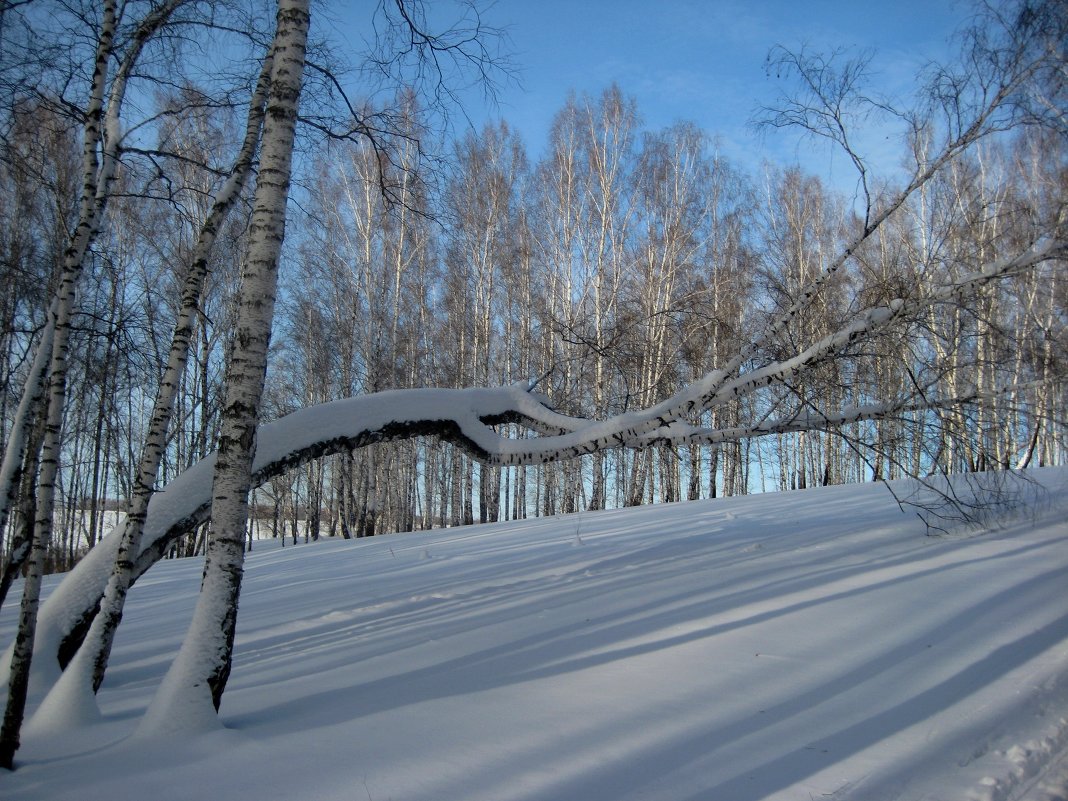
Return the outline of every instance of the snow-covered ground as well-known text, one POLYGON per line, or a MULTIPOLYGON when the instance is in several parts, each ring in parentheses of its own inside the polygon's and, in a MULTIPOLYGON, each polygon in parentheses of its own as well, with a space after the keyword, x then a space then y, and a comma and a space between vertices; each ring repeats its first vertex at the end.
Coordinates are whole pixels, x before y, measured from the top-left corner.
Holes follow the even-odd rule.
MULTIPOLYGON (((834 799, 936 801, 1068 798, 1068 525, 1064 502, 1068 472, 1047 470, 1048 501, 986 533, 962 532, 935 538, 880 485, 832 488, 577 515, 525 522, 285 547, 259 542, 247 562, 234 669, 222 708, 223 729, 185 741, 130 736, 183 635, 199 585, 200 559, 160 563, 132 591, 107 680, 99 696, 105 719, 87 729, 57 732, 41 719, 29 724, 15 773, 0 775, 0 796, 8 801, 166 799, 373 801, 730 801, 834 799)), ((14 603, 0 613, 0 646, 14 637, 14 603)))

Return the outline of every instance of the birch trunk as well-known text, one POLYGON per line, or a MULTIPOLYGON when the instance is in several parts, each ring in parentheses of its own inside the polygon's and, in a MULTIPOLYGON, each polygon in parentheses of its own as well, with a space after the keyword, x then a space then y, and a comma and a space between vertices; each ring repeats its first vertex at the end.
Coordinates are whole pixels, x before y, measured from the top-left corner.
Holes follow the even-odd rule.
MULTIPOLYGON (((32 365, 26 380, 0 467, 0 533, 5 529, 12 507, 16 504, 22 467, 26 456, 28 439, 34 416, 44 397, 47 384, 47 369, 51 355, 54 330, 52 322, 55 312, 55 300, 32 365)), ((3 574, 16 571, 28 555, 28 549, 17 549, 13 547, 3 565, 3 574)), ((0 607, 6 596, 6 585, 0 595, 0 607)))
MULTIPOLYGON (((118 167, 121 135, 120 118, 128 82, 147 42, 164 27, 173 13, 186 0, 171 0, 154 9, 137 26, 107 90, 108 63, 114 56, 114 43, 118 22, 118 11, 114 0, 107 0, 103 7, 85 126, 82 159, 83 184, 80 197, 78 222, 64 256, 64 268, 50 314, 51 343, 46 420, 37 487, 37 510, 33 540, 29 552, 17 638, 11 664, 8 701, 0 737, 0 767, 11 768, 24 714, 44 558, 50 540, 66 398, 70 321, 75 309, 78 285, 87 253, 97 237, 118 167)), ((42 338, 42 346, 49 341, 47 335, 42 338)))
POLYGON ((181 305, 174 329, 167 367, 158 390, 126 515, 112 573, 102 601, 100 613, 95 617, 85 641, 41 706, 39 714, 43 720, 71 722, 95 717, 96 709, 92 696, 100 687, 106 670, 116 629, 121 621, 126 595, 134 579, 135 559, 140 550, 143 531, 163 455, 177 391, 186 367, 210 256, 220 228, 239 197, 247 181, 259 141, 273 56, 268 52, 250 106, 244 141, 227 180, 218 193, 212 208, 202 227, 183 285, 181 305))
POLYGON ((274 54, 261 148, 260 167, 253 203, 253 213, 238 302, 238 319, 228 367, 220 439, 212 489, 212 525, 201 592, 188 633, 139 729, 144 734, 217 726, 216 716, 230 671, 243 562, 252 463, 275 303, 278 264, 284 235, 295 128, 310 17, 309 0, 280 0, 273 49, 274 54))
MULTIPOLYGON (((115 2, 105 2, 95 57, 91 94, 87 110, 83 146, 83 184, 79 207, 79 221, 64 257, 64 268, 55 299, 50 310, 48 330, 39 347, 49 354, 48 378, 31 376, 29 380, 47 383, 48 407, 38 486, 38 506, 33 539, 29 549, 17 635, 11 664, 8 699, 0 736, 0 767, 12 769, 14 754, 18 747, 25 706, 34 641, 44 555, 50 533, 66 387, 66 357, 70 318, 73 311, 78 281, 86 252, 98 230, 102 201, 97 198, 106 198, 106 173, 101 175, 98 148, 104 140, 104 102, 108 62, 112 54, 117 21, 115 2)), ((43 363, 39 352, 34 364, 43 363)))

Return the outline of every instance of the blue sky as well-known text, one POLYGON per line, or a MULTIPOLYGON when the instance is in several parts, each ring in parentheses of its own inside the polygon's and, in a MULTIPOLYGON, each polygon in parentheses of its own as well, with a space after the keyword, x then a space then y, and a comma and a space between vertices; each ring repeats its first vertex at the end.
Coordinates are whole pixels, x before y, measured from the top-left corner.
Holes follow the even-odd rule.
MULTIPOLYGON (((946 40, 968 15, 968 6, 953 0, 894 0, 890 2, 827 0, 517 0, 499 0, 483 14, 487 23, 508 29, 514 62, 520 68, 520 86, 505 86, 496 111, 474 100, 468 110, 476 127, 499 115, 520 131, 533 158, 543 151, 553 115, 562 107, 570 90, 595 96, 613 82, 636 101, 645 127, 653 130, 683 119, 693 121, 716 139, 721 152, 737 164, 755 171, 765 158, 781 163, 798 162, 840 188, 852 186, 853 174, 845 158, 792 132, 758 136, 747 124, 758 105, 771 103, 786 85, 764 74, 764 60, 775 43, 791 47, 875 49, 874 76, 878 90, 892 98, 905 99, 916 88, 915 73, 927 61, 947 57, 946 40)), ((888 130, 873 127, 861 141, 878 171, 883 174, 896 168, 900 153, 888 130)), ((363 13, 351 11, 355 26, 363 13)))

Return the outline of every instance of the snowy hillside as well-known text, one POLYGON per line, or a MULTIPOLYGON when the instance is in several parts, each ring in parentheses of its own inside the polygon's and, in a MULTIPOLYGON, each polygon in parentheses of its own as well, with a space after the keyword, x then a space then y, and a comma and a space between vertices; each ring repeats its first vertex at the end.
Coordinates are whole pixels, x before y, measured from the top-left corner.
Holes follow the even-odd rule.
MULTIPOLYGON (((48 720, 31 721, 14 773, 0 775, 0 796, 8 801, 49 800, 198 799, 360 801, 730 801, 1063 799, 1068 743, 1068 527, 1063 500, 1068 472, 1046 472, 1049 502, 980 536, 964 532, 933 539, 913 514, 902 512, 884 486, 842 487, 577 515, 526 522, 286 547, 263 543, 248 558, 234 669, 221 713, 225 729, 185 742, 131 736, 189 621, 200 576, 201 560, 160 563, 133 590, 100 700, 106 720, 81 732, 54 731, 48 720)), ((0 614, 0 644, 13 639, 14 608, 0 614)))

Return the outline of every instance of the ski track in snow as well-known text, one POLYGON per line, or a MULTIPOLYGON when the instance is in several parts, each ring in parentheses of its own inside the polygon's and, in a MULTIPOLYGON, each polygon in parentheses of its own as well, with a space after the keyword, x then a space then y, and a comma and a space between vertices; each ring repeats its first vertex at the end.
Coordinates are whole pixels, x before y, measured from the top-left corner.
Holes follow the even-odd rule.
MULTIPOLYGON (((131 737, 188 624, 199 583, 201 560, 160 562, 134 586, 101 694, 102 721, 79 731, 57 731, 38 719, 28 730, 15 773, 0 775, 0 796, 8 801, 223 798, 241 801, 304 798, 344 801, 775 801, 1068 801, 1068 526, 1064 501, 1068 470, 1040 472, 1054 501, 993 531, 933 538, 877 484, 570 515, 548 519, 284 547, 259 541, 247 559, 233 671, 217 731, 184 740, 131 737)), ((0 611, 0 645, 14 637, 15 608, 0 611)))

